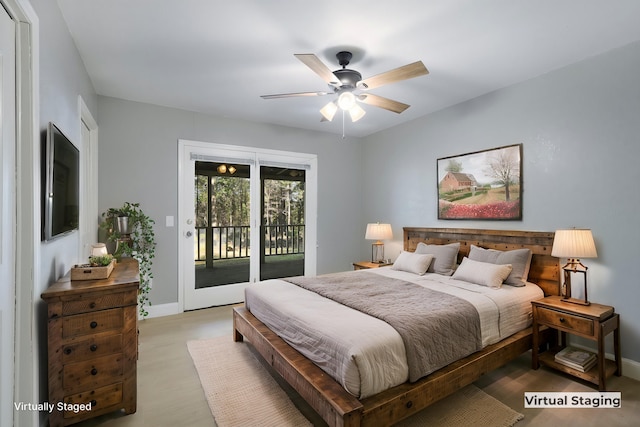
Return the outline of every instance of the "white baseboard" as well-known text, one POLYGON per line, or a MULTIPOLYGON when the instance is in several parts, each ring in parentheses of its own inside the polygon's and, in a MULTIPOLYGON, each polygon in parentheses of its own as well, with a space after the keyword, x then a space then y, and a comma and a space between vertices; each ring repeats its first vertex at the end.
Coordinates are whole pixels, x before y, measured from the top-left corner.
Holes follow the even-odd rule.
MULTIPOLYGON (((172 303, 153 305, 146 307, 148 314, 146 318, 150 318, 167 316, 182 313, 177 302, 176 303, 172 303)), ((141 317, 138 318, 141 319, 141 317)))
POLYGON ((640 381, 640 363, 630 359, 622 358, 622 370, 623 376, 639 381, 640 381))

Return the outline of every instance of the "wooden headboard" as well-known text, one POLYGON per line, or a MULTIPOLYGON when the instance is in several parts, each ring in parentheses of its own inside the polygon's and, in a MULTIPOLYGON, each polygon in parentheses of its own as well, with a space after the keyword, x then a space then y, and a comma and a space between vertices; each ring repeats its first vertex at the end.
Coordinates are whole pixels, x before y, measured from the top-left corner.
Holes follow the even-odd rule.
POLYGON ((560 295, 560 276, 559 259, 551 256, 551 252, 555 232, 518 231, 472 229, 448 228, 432 228, 404 227, 404 251, 415 251, 417 244, 421 242, 428 244, 446 244, 460 242, 460 248, 458 256, 458 263, 469 254, 471 244, 480 247, 505 251, 524 248, 530 248, 533 254, 528 277, 528 281, 536 284, 541 287, 546 295, 560 295))

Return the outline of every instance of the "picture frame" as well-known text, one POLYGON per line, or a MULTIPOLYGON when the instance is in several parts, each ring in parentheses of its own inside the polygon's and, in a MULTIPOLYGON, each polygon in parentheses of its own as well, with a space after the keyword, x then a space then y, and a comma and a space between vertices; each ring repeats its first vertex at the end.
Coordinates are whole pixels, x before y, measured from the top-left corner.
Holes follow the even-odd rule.
POLYGON ((522 220, 522 144, 515 144, 437 159, 438 219, 449 220, 522 220))

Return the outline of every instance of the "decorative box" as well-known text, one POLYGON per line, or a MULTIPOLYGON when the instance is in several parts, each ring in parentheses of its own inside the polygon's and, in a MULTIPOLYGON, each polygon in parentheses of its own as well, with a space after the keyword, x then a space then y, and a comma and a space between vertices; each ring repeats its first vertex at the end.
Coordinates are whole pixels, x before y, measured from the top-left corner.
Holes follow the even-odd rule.
POLYGON ((113 259, 109 265, 105 266, 92 266, 89 264, 80 265, 76 265, 71 268, 71 280, 87 280, 104 279, 108 278, 113 270, 117 260, 113 259))

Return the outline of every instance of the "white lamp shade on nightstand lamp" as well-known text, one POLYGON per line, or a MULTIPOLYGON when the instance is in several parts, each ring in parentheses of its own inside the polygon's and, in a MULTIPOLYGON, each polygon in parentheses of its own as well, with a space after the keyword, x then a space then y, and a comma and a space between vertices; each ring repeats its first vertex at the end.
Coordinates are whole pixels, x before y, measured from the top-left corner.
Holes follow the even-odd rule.
POLYGON ((585 305, 590 305, 587 296, 587 267, 580 262, 580 258, 597 258, 597 252, 591 230, 587 229, 565 229, 555 231, 554 241, 551 255, 560 258, 567 258, 567 264, 563 267, 565 283, 565 297, 562 301, 585 305), (584 274, 584 301, 571 298, 571 273, 580 273, 584 274))
POLYGON ((367 225, 365 236, 365 239, 370 240, 375 240, 376 242, 372 244, 372 262, 377 263, 384 263, 384 245, 381 240, 388 240, 393 238, 392 229, 390 224, 371 223, 367 225))
POLYGON ((98 243, 92 245, 91 254, 91 256, 101 256, 106 255, 108 254, 106 246, 104 243, 98 243))

